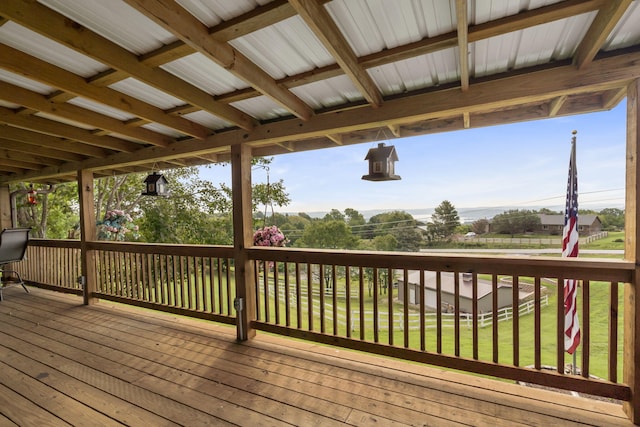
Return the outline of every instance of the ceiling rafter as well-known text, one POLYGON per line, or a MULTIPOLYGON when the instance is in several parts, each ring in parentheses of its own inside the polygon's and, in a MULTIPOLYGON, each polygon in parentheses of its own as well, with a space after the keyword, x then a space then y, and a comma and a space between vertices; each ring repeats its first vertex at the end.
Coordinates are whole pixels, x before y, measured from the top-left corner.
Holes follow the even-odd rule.
POLYGON ((170 0, 124 0, 130 5, 143 13, 197 51, 224 68, 282 106, 296 116, 305 120, 309 119, 313 113, 310 107, 290 91, 278 85, 272 77, 230 45, 220 41, 209 35, 209 29, 196 18, 183 9, 180 5, 170 0))
POLYGON ((459 55, 459 67, 461 86, 461 91, 467 91, 469 88, 469 81, 470 77, 469 72, 469 53, 468 30, 468 21, 467 0, 456 0, 455 6, 456 10, 457 30, 457 35, 459 55))
POLYGON ((597 15, 579 46, 574 57, 574 62, 579 69, 582 69, 590 64, 618 22, 633 0, 612 0, 606 3, 604 7, 600 9, 597 15))
MULTIPOLYGON (((470 43, 506 34, 545 23, 567 18, 578 14, 590 12, 598 9, 606 0, 569 0, 565 1, 482 24, 468 27, 468 42, 470 43)), ((457 45, 457 30, 449 33, 423 39, 419 41, 369 54, 359 58, 360 65, 366 69, 384 65, 418 56, 453 48, 457 45)), ((279 80, 278 83, 288 88, 296 87, 344 74, 338 64, 332 64, 299 75, 289 76, 279 80)), ((222 102, 233 102, 258 96, 258 93, 250 89, 244 89, 215 97, 222 102)))
MULTIPOLYGON (((26 173, 22 178, 64 175, 79 169, 99 169, 109 165, 127 166, 227 151, 229 146, 240 143, 265 145, 305 140, 305 144, 295 144, 297 150, 314 149, 324 145, 313 145, 307 142, 317 137, 327 141, 326 134, 345 134, 397 124, 402 125, 407 137, 411 134, 411 124, 423 121, 441 121, 446 125, 437 127, 435 131, 453 130, 457 126, 463 127, 462 117, 465 112, 474 115, 473 126, 483 126, 487 123, 504 123, 520 121, 527 117, 517 106, 531 104, 530 112, 525 106, 529 118, 539 118, 548 117, 548 99, 575 93, 602 92, 626 86, 630 80, 640 78, 640 70, 636 65, 640 60, 640 51, 624 55, 608 57, 594 61, 591 66, 577 73, 574 66, 570 64, 523 73, 519 71, 499 78, 473 84, 468 91, 461 93, 457 87, 386 101, 383 106, 376 108, 370 106, 314 116, 313 120, 292 119, 260 125, 249 133, 239 130, 215 134, 203 141, 187 140, 174 143, 167 147, 149 147, 138 150, 134 156, 124 153, 117 153, 102 159, 94 159, 47 168, 32 174, 26 173), (504 90, 507 81, 509 90, 504 90)), ((263 153, 274 152, 273 148, 262 147, 258 152, 263 153)))
POLYGON ((15 73, 57 88, 63 91, 75 94, 132 114, 166 126, 188 135, 201 139, 206 138, 211 132, 205 127, 183 118, 169 115, 159 108, 135 98, 109 88, 96 86, 86 83, 82 77, 50 64, 5 45, 0 44, 0 67, 15 73))
POLYGON ((382 105, 382 95, 380 91, 373 80, 362 66, 358 62, 358 58, 349 45, 347 41, 340 31, 334 20, 330 17, 324 6, 312 0, 289 0, 290 3, 327 50, 331 53, 337 63, 370 104, 375 107, 382 105))
POLYGON ((37 116, 26 116, 14 113, 14 111, 0 106, 0 122, 16 127, 27 129, 35 129, 42 134, 47 134, 77 141, 78 143, 103 149, 109 149, 113 150, 116 145, 123 147, 117 150, 119 151, 131 153, 137 150, 131 147, 136 144, 109 136, 103 136, 94 134, 89 130, 37 116))
MULTIPOLYGON (((25 106, 37 112, 38 111, 92 126, 108 131, 121 134, 145 143, 160 146, 167 146, 173 139, 143 128, 134 128, 125 125, 122 121, 67 103, 51 102, 47 97, 8 83, 0 81, 0 99, 25 106)), ((140 148, 140 144, 123 140, 116 140, 109 142, 105 141, 103 147, 116 150, 129 151, 134 151, 140 148)))
POLYGON ((107 150, 101 148, 75 142, 67 139, 40 133, 25 129, 4 125, 0 125, 0 135, 6 139, 22 142, 27 144, 36 142, 43 147, 50 148, 91 157, 105 157, 114 152, 107 150))
POLYGON ((253 127, 254 122, 251 117, 227 104, 215 101, 212 96, 171 74, 161 69, 147 66, 139 62, 137 56, 97 34, 75 23, 70 25, 71 20, 35 2, 25 2, 18 0, 3 0, 0 4, 0 13, 12 20, 26 27, 79 52, 102 62, 158 89, 164 91, 242 128, 248 130, 253 127))

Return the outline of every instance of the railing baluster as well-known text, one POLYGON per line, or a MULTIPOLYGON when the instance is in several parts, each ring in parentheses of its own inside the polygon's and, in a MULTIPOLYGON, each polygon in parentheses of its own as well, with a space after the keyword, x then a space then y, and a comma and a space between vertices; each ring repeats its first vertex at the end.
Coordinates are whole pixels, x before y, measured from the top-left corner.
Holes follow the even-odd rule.
MULTIPOLYGON (((426 312, 425 301, 425 274, 424 270, 419 270, 419 287, 420 285, 419 294, 420 301, 419 304, 419 314, 420 318, 419 322, 420 326, 420 347, 421 351, 426 351, 426 339, 425 316, 426 312)), ((409 270, 405 269, 404 274, 404 281, 407 285, 408 279, 408 271, 409 270)), ((408 291, 408 286, 404 287, 405 293, 409 292, 408 291)))
POLYGON ((379 287, 378 274, 378 268, 373 268, 373 313, 374 319, 373 317, 374 329, 374 342, 379 343, 379 310, 378 291, 379 287))
POLYGON ((332 311, 333 329, 333 334, 338 336, 338 311, 337 288, 337 276, 336 265, 332 264, 331 286, 332 292, 332 301, 333 307, 332 311))
POLYGON ((387 293, 388 319, 388 341, 389 345, 394 345, 394 320, 393 297, 392 287, 390 284, 393 272, 391 268, 387 268, 386 281, 383 285, 383 289, 385 289, 387 293))
POLYGON ((564 278, 557 278, 557 288, 556 292, 557 296, 557 330, 556 334, 557 338, 557 359, 556 364, 557 372, 563 374, 564 372, 564 301, 564 278))
POLYGON ((474 271, 472 274, 472 317, 473 315, 472 324, 472 330, 473 352, 473 359, 478 361, 479 355, 479 348, 478 328, 479 330, 478 321, 479 314, 478 309, 478 290, 477 275, 474 271))
POLYGON ((611 282, 610 285, 610 300, 609 305, 610 309, 609 320, 609 347, 608 352, 609 368, 608 376, 610 382, 617 382, 618 356, 618 339, 619 305, 619 298, 618 294, 619 290, 619 283, 611 282))
POLYGON ((591 336, 590 327, 590 283, 587 279, 582 282, 582 317, 581 321, 582 325, 581 332, 581 340, 582 362, 581 373, 584 378, 589 378, 590 350, 590 334, 591 336))
POLYGON ((279 325, 280 323, 280 300, 279 281, 278 262, 273 262, 273 266, 274 300, 275 323, 279 325))
POLYGON ((364 285, 365 277, 364 273, 364 269, 361 265, 359 268, 359 318, 360 340, 365 340, 365 318, 364 313, 365 309, 364 304, 365 296, 364 285))
POLYGON ((291 326, 290 290, 289 263, 283 263, 284 271, 284 275, 285 309, 285 323, 287 327, 291 326))
POLYGON ((345 268, 345 303, 346 325, 346 335, 348 338, 352 338, 351 327, 352 322, 351 301, 351 269, 348 264, 345 268))
POLYGON ((297 261, 295 264, 295 273, 296 295, 296 312, 297 328, 300 329, 302 328, 302 302, 301 304, 302 296, 302 287, 300 269, 300 265, 297 261))
POLYGON ((513 366, 519 366, 520 362, 520 333, 519 310, 519 276, 513 276, 512 281, 512 300, 513 316, 512 320, 513 324, 513 366))
POLYGON ((313 297, 311 268, 311 264, 307 262, 306 266, 307 290, 308 320, 309 330, 312 331, 314 330, 313 313, 314 312, 313 307, 313 297))
POLYGON ((440 354, 442 353, 442 280, 441 271, 437 271, 436 274, 436 319, 437 349, 437 353, 440 354))
MULTIPOLYGON (((409 308, 408 281, 408 270, 404 268, 402 272, 403 276, 403 286, 404 290, 403 297, 403 321, 404 343, 404 347, 408 348, 410 344, 409 336, 409 327, 410 329, 409 318, 410 312, 409 308)), ((390 288, 392 293, 394 288, 393 283, 390 288)))
POLYGON ((534 365, 535 369, 540 370, 542 366, 541 359, 542 348, 541 341, 542 330, 541 319, 541 280, 539 276, 536 276, 534 280, 534 365))
POLYGON ((498 363, 499 359, 499 343, 498 312, 499 308, 498 291, 498 282, 499 278, 497 274, 493 274, 492 277, 492 354, 494 363, 498 363))
POLYGON ((461 313, 460 306, 460 275, 458 271, 454 271, 454 303, 455 301, 454 311, 455 315, 454 320, 454 345, 455 349, 454 353, 458 358, 460 355, 460 313, 461 313))
POLYGON ((319 264, 319 284, 320 306, 320 329, 321 333, 326 333, 325 322, 325 314, 326 316, 325 309, 326 309, 325 304, 325 283, 324 264, 319 264))

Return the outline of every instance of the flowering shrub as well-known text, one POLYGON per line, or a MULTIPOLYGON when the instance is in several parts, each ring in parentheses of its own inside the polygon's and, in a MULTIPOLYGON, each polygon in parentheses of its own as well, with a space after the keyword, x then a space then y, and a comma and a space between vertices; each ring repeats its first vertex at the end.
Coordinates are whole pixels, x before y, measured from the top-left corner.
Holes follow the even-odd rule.
POLYGON ((133 220, 130 215, 121 210, 111 210, 106 212, 104 219, 97 223, 98 229, 98 239, 103 240, 124 241, 126 233, 132 233, 133 238, 138 238, 138 225, 133 224, 133 220))
POLYGON ((289 241, 279 229, 276 225, 272 226, 266 226, 262 228, 255 231, 253 237, 254 245, 259 246, 273 246, 284 247, 289 241))

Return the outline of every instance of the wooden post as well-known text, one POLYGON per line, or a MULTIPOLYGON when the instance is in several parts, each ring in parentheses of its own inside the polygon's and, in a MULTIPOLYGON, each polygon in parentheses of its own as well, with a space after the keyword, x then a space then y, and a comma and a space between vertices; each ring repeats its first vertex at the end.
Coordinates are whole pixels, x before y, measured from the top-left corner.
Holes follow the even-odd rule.
POLYGON ((638 96, 640 92, 640 80, 635 80, 628 86, 627 95, 626 191, 625 210, 625 260, 634 262, 636 267, 632 283, 625 284, 624 293, 624 349, 623 372, 624 383, 628 384, 631 389, 631 400, 624 403, 624 410, 634 424, 640 424, 640 293, 638 289, 638 282, 640 278, 640 235, 638 203, 640 177, 638 157, 640 156, 640 129, 638 125, 640 121, 640 108, 638 96))
POLYGON ((244 341, 254 337, 256 332, 252 325, 252 321, 256 319, 256 300, 254 264, 248 257, 246 248, 253 246, 252 215, 251 166, 251 148, 243 144, 236 144, 231 147, 232 169, 232 190, 233 212, 234 246, 234 255, 236 290, 236 300, 233 304, 236 308, 237 340, 244 341))
POLYGON ((87 170, 82 170, 78 172, 78 191, 80 207, 80 228, 81 250, 81 264, 82 274, 81 278, 83 285, 83 294, 84 304, 87 305, 97 302, 97 298, 93 296, 97 288, 96 283, 95 252, 88 249, 88 242, 96 241, 96 221, 94 201, 94 196, 93 173, 87 170))
POLYGON ((0 230, 7 228, 12 228, 12 215, 11 200, 10 192, 8 183, 0 186, 0 230))

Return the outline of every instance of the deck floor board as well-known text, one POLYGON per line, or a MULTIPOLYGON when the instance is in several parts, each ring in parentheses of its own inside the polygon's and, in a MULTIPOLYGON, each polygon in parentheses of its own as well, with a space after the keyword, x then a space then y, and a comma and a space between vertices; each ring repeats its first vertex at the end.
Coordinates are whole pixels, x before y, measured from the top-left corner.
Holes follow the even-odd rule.
POLYGON ((367 425, 490 426, 542 425, 631 426, 620 405, 540 390, 396 360, 261 333, 253 340, 240 344, 235 341, 235 330, 228 326, 105 302, 85 307, 79 297, 37 289, 28 294, 17 288, 6 290, 0 308, 0 425, 190 425, 322 425, 367 425))

